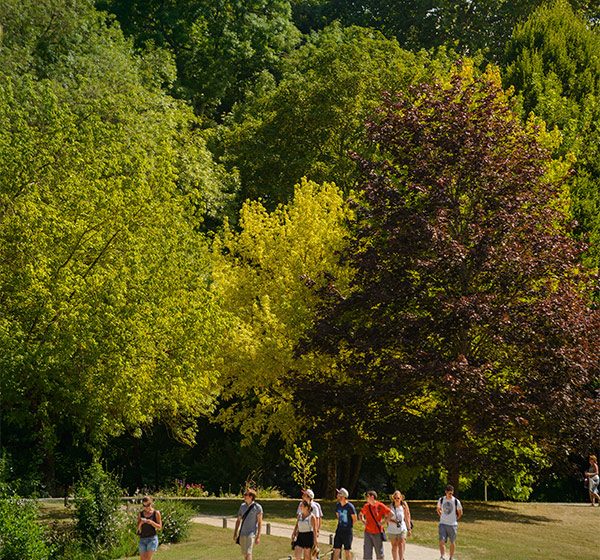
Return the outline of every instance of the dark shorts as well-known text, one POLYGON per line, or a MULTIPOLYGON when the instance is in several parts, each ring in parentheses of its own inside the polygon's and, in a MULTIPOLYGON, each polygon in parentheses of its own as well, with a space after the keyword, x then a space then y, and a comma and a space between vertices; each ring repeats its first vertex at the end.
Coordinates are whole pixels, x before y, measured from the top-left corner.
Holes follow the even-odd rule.
POLYGON ((335 549, 342 549, 342 546, 346 550, 351 550, 351 548, 353 537, 352 529, 337 529, 334 536, 333 547, 335 549))
POLYGON ((296 542, 295 546, 302 548, 312 548, 314 543, 314 535, 312 531, 310 532, 301 532, 297 534, 296 542))

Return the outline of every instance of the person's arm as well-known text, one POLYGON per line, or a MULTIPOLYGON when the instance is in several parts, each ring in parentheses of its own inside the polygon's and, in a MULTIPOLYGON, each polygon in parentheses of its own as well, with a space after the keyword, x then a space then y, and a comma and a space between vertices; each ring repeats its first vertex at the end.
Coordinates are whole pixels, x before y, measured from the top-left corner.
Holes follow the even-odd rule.
POLYGON ((381 520, 380 522, 383 528, 387 525, 388 521, 391 516, 392 512, 392 510, 384 504, 380 503, 378 510, 380 511, 379 515, 381 516, 381 520))
POLYGON ((241 521, 241 517, 238 513, 238 517, 237 517, 233 535, 233 540, 236 541, 237 539, 238 531, 241 521))
POLYGON ((143 523, 141 513, 138 513, 137 524, 137 531, 135 531, 139 534, 141 531, 141 527, 143 523))
POLYGON ((456 514, 457 516, 457 522, 461 518, 463 514, 463 511, 462 504, 459 502, 458 501, 456 514))
POLYGON ((442 501, 440 498, 437 502, 437 505, 436 510, 439 517, 441 517, 442 511, 442 509, 441 505, 442 501))
POLYGON ((311 521, 312 526, 314 535, 315 535, 315 544, 317 543, 316 538, 318 535, 318 527, 320 519, 314 516, 312 516, 311 521))
POLYGON ((259 544, 262 526, 262 523, 263 513, 261 512, 257 514, 257 531, 255 540, 255 544, 259 544))
POLYGON ((409 507, 407 503, 403 502, 404 511, 405 517, 405 521, 408 533, 411 534, 411 526, 410 528, 411 522, 411 516, 409 507))
POLYGON ((162 520, 160 512, 161 511, 155 510, 156 516, 157 521, 156 522, 151 519, 146 519, 146 523, 148 523, 153 526, 156 530, 161 530, 162 528, 162 520))
POLYGON ((297 519, 292 533, 291 539, 293 543, 294 542, 298 533, 298 521, 297 519))

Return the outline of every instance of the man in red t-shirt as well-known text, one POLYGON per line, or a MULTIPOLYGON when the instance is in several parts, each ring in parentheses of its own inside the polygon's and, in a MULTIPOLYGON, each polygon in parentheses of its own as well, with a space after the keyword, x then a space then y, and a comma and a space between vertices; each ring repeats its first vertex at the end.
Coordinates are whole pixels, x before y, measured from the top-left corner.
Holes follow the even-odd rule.
POLYGON ((384 551, 382 534, 384 528, 382 523, 391 512, 390 508, 381 502, 377 501, 377 494, 373 489, 365 493, 366 503, 360 511, 359 518, 365 525, 363 560, 372 560, 372 555, 373 549, 375 549, 377 560, 384 560, 384 551))

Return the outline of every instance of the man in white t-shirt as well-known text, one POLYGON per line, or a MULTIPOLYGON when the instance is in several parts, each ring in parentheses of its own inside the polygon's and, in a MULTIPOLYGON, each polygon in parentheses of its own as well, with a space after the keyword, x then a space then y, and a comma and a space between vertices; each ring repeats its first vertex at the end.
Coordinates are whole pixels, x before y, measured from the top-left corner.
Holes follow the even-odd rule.
POLYGON ((446 542, 450 540, 449 551, 450 555, 448 560, 453 560, 455 549, 455 543, 457 534, 458 520, 462 517, 463 509, 460 502, 454 495, 454 489, 452 485, 447 485, 445 489, 445 496, 439 499, 437 505, 437 512, 440 518, 439 525, 439 540, 440 560, 445 560, 446 542))

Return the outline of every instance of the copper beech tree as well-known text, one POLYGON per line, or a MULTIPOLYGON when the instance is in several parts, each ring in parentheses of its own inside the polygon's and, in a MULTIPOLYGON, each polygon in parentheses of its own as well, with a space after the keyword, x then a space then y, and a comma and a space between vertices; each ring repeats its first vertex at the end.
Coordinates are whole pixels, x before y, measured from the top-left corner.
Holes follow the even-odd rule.
POLYGON ((594 391, 598 378, 599 314, 591 307, 592 279, 578 263, 582 248, 570 235, 567 195, 561 187, 568 165, 552 160, 549 145, 553 140, 540 123, 523 124, 510 109, 510 101, 493 69, 476 78, 468 68, 457 67, 447 83, 423 83, 405 94, 389 95, 367 127, 373 151, 368 157, 357 157, 365 177, 357 197, 356 239, 346 256, 357 271, 352 289, 344 299, 332 291, 308 347, 338 356, 340 374, 292 379, 300 399, 311 397, 306 413, 331 418, 330 408, 352 409, 352 421, 372 449, 399 449, 406 462, 442 468, 457 487, 460 474, 488 479, 507 494, 522 498, 528 496, 535 471, 564 459, 573 450, 587 451, 599 432, 590 415, 599 413, 594 391))

